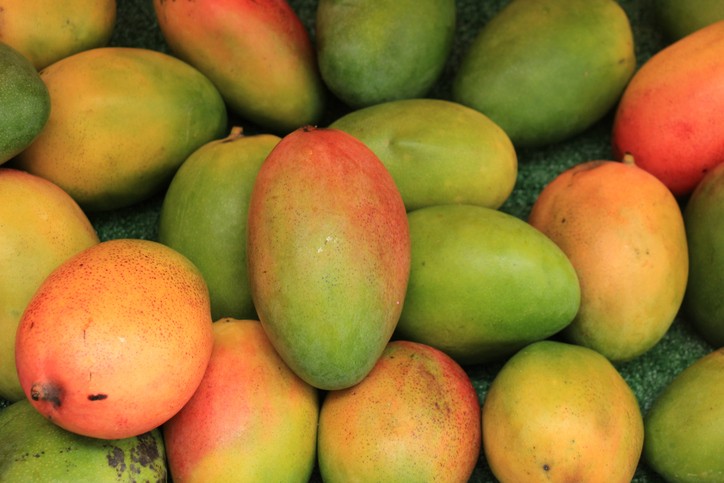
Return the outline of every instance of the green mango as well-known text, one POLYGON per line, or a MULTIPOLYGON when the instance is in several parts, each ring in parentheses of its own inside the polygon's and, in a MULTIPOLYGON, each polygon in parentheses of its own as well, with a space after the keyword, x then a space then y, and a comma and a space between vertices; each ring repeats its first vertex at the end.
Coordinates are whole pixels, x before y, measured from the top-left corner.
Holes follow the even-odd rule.
POLYGON ((656 398, 646 416, 643 456, 649 466, 671 483, 712 483, 724 481, 724 459, 721 454, 724 447, 724 355, 724 347, 703 356, 681 372, 656 398))
POLYGON ((395 337, 425 343, 444 351, 463 365, 493 362, 509 356, 527 344, 553 335, 568 325, 576 315, 580 301, 580 285, 573 266, 562 250, 547 237, 524 221, 511 215, 489 208, 471 205, 437 205, 408 213, 411 247, 410 277, 404 305, 397 328, 395 337))
POLYGON ((0 107, 0 164, 4 163, 19 153, 31 144, 44 127, 50 114, 50 98, 47 88, 30 60, 10 45, 0 42, 0 107))
POLYGON ((502 129, 480 112, 457 103, 438 99, 406 99, 386 102, 351 112, 333 122, 330 127, 343 130, 365 143, 381 160, 394 179, 408 211, 432 205, 452 203, 465 203, 497 208, 508 198, 515 185, 517 173, 517 156, 511 141, 502 129))
POLYGON ((260 320, 273 345, 293 371, 312 386, 329 390, 352 386, 362 380, 373 367, 392 335, 403 304, 409 273, 410 251, 408 226, 404 204, 391 176, 373 152, 353 136, 337 129, 305 127, 286 135, 267 157, 257 175, 252 191, 247 229, 247 259, 252 298, 260 320))
POLYGON ((209 288, 213 321, 223 317, 246 318, 257 318, 251 297, 246 266, 246 231, 248 206, 252 188, 256 175, 265 158, 280 139, 277 135, 265 134, 244 137, 240 129, 234 128, 228 137, 210 142, 195 151, 179 168, 169 186, 164 198, 159 217, 159 241, 183 254, 193 262, 203 274, 209 288))
POLYGON ((617 102, 636 66, 632 29, 626 13, 615 0, 513 0, 482 28, 464 54, 453 80, 452 99, 481 111, 507 132, 516 147, 538 147, 567 139, 581 132, 602 118, 617 102))
POLYGON ((427 94, 441 74, 452 48, 456 22, 456 8, 454 0, 379 0, 375 2, 360 0, 319 0, 316 13, 316 38, 318 62, 322 78, 331 91, 344 102, 354 108, 365 107, 382 102, 406 98, 422 97, 427 94))
POLYGON ((687 318, 705 339, 715 347, 724 346, 724 301, 721 296, 724 291, 724 225, 724 164, 720 164, 704 176, 690 196, 683 213, 688 245, 689 261, 688 279, 683 304, 683 308, 687 318))
POLYGON ((30 403, 27 399, 23 399, 0 411, 0 432, 2 439, 0 446, 0 481, 17 482, 32 481, 73 482, 134 482, 138 481, 167 482, 167 469, 162 435, 158 429, 130 438, 109 440, 86 437, 65 430, 43 417, 30 403))
POLYGON ((666 37, 671 41, 676 41, 702 28, 718 21, 724 20, 724 0, 657 0, 653 5, 657 24, 666 37))

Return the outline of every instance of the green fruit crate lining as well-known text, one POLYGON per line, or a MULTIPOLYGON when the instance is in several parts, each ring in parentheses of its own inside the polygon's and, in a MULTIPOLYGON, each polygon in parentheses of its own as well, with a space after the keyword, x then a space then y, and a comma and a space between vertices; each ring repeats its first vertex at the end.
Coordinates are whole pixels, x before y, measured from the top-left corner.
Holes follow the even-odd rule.
MULTIPOLYGON (((563 170, 581 162, 598 159, 612 159, 610 142, 613 113, 611 112, 599 122, 581 134, 564 142, 538 149, 518 149, 518 177, 513 193, 500 209, 525 220, 536 198, 544 186, 563 170)), ((615 364, 636 395, 643 413, 647 412, 659 392, 679 373, 699 358, 713 350, 683 319, 677 318, 664 338, 652 350, 629 362, 615 364)), ((463 53, 481 27, 509 1, 457 0, 457 25, 453 49, 442 76, 428 97, 449 99, 452 77, 463 53)), ((156 239, 158 219, 163 192, 150 199, 130 208, 107 212, 89 214, 89 218, 96 229, 101 240, 124 238, 156 239)), ((165 52, 169 51, 157 26, 152 4, 149 0, 118 0, 118 18, 111 45, 148 48, 165 52)), ((657 27, 653 11, 655 0, 621 0, 620 4, 627 13, 633 29, 638 66, 668 43, 657 27)), ((482 403, 489 385, 502 364, 474 366, 466 368, 482 403)), ((290 3, 313 36, 316 0, 291 0, 290 3)), ((477 482, 495 481, 481 453, 480 458, 470 481, 477 482)), ((642 460, 632 481, 639 482, 663 482, 642 460)), ((329 123, 348 110, 340 102, 328 108, 324 122, 329 123)), ((244 124, 245 132, 254 132, 255 127, 244 124)), ((10 404, 0 399, 0 409, 10 404)), ((320 478, 315 472, 314 479, 320 478)))

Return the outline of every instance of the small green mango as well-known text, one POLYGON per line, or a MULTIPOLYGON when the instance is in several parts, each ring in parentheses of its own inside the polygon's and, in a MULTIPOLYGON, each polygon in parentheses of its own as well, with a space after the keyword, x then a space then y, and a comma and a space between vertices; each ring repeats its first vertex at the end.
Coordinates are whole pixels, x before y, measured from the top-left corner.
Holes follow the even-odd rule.
POLYGON ((724 447, 724 365, 724 347, 702 357, 680 373, 659 395, 653 403, 646 417, 643 456, 647 463, 669 483, 715 483, 724 481, 724 459, 721 454, 724 447))
POLYGON ((167 480, 167 468, 165 458, 165 449, 161 433, 158 429, 136 436, 122 439, 108 440, 82 436, 65 430, 43 417, 30 403, 27 399, 23 399, 0 411, 0 433, 2 437, 0 448, 0 481, 17 482, 31 481, 74 482, 91 481, 97 483, 148 481, 153 482, 163 482, 167 480))
POLYGON ((633 73, 636 63, 631 25, 624 10, 615 0, 513 0, 483 27, 464 55, 453 81, 453 100, 480 110, 505 130, 517 147, 537 147, 564 140, 581 132, 603 117, 615 104, 633 73))
POLYGON ((686 1, 676 0, 658 0, 653 3, 653 7, 657 24, 660 29, 670 41, 676 41, 708 25, 724 19, 724 0, 690 0, 686 1))
POLYGON ((318 61, 322 78, 332 92, 351 107, 360 108, 386 101, 425 96, 439 78, 452 48, 456 22, 456 8, 454 0, 380 0, 373 2, 361 0, 319 0, 316 14, 316 37, 318 61))
POLYGON ((444 351, 462 364, 486 363, 502 359, 530 343, 551 336, 569 324, 576 315, 580 301, 580 289, 576 272, 565 254, 547 237, 522 220, 500 211, 474 205, 438 205, 408 213, 411 244, 411 260, 410 277, 404 306, 397 328, 396 337, 425 343, 444 351))
POLYGON ((480 112, 457 103, 438 99, 405 99, 378 104, 351 112, 333 122, 330 127, 343 130, 365 143, 381 160, 394 179, 408 211, 434 205, 453 203, 463 203, 499 208, 514 189, 517 173, 517 156, 511 141, 502 129, 480 112))

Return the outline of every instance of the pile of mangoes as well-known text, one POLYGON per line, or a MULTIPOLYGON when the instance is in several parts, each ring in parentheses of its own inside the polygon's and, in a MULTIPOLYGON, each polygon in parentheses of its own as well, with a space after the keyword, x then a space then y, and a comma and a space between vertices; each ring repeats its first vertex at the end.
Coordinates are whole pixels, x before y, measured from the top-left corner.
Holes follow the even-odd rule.
POLYGON ((254 0, 73 0, 62 5, 41 0, 0 0, 0 426, 0 481, 556 481, 724 481, 724 122, 724 0, 660 1, 654 7, 612 0, 504 0, 478 5, 453 0, 315 1, 254 0), (639 37, 648 25, 654 45, 645 45, 639 37))

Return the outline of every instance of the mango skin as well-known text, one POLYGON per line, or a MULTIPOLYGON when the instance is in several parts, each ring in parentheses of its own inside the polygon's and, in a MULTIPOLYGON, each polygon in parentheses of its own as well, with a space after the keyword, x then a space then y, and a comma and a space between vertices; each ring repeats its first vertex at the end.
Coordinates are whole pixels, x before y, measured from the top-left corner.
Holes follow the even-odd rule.
POLYGON ((392 335, 402 309, 410 268, 410 240, 404 204, 391 176, 371 150, 351 135, 337 129, 305 127, 286 135, 267 157, 258 174, 252 191, 247 229, 247 259, 253 301, 261 322, 271 341, 287 364, 305 381, 321 389, 339 389, 356 384, 371 370, 392 335))
POLYGON ((205 375, 191 400, 171 419, 162 426, 169 462, 171 476, 175 482, 196 481, 309 481, 316 459, 316 442, 319 407, 317 391, 296 376, 279 357, 258 321, 224 318, 214 322, 214 348, 205 375))
POLYGON ((408 214, 411 244, 411 267, 407 293, 395 337, 425 343, 442 350, 464 365, 493 362, 509 356, 527 344, 553 335, 568 325, 574 318, 579 307, 580 289, 576 272, 565 254, 549 239, 522 220, 508 214, 488 208, 469 205, 440 205, 413 211, 408 214))
POLYGON ((425 96, 440 76, 452 48, 456 22, 456 8, 454 0, 385 0, 372 3, 358 0, 321 0, 316 7, 316 42, 320 72, 325 83, 334 94, 349 106, 359 108, 394 100, 425 96))
POLYGON ((355 387, 327 393, 320 412, 318 447, 318 460, 322 480, 330 482, 371 481, 432 481, 465 482, 471 477, 480 453, 481 442, 480 407, 475 389, 464 370, 444 353, 424 344, 398 340, 389 343, 370 374, 355 387))
POLYGON ((724 161, 724 139, 721 128, 721 113, 724 107, 724 19, 701 29, 659 51, 645 62, 631 79, 622 96, 616 111, 612 131, 612 147, 614 159, 621 160, 627 154, 632 156, 638 166, 650 172, 659 179, 679 198, 691 193, 705 173, 724 161))
POLYGON ((280 140, 278 136, 267 134, 245 136, 235 127, 228 137, 209 142, 190 155, 175 174, 166 192, 159 216, 158 229, 158 240, 188 257, 202 273, 209 288, 213 320, 217 320, 223 317, 257 318, 250 292, 246 263, 246 234, 248 206, 255 177, 266 156, 280 140))
POLYGON ((3 274, 0 284, 0 397, 14 402, 25 397, 18 379, 15 362, 15 334, 23 312, 33 295, 47 276, 64 261, 87 248, 99 243, 99 238, 87 217, 69 195, 49 181, 22 171, 0 167, 0 270, 3 274))
POLYGON ((697 30, 724 19, 724 0, 690 0, 686 2, 681 2, 677 0, 658 0, 653 5, 657 25, 669 40, 676 41, 697 30))
POLYGON ((29 146, 45 126, 50 114, 50 97, 46 86, 31 63, 18 51, 9 45, 0 42, 0 104, 2 108, 0 112, 0 166, 29 146))
POLYGON ((387 102, 350 112, 329 125, 355 136, 376 153, 394 179, 408 211, 428 206, 451 203, 472 204, 494 208, 500 207, 510 195, 515 185, 518 165, 516 152, 506 133, 482 113, 457 103, 438 99, 406 99, 387 102))
POLYGON ((632 30, 625 12, 615 0, 513 0, 485 25, 464 54, 453 80, 452 99, 481 111, 493 120, 509 135, 516 147, 539 147, 567 139, 585 130, 603 117, 616 103, 634 71, 636 63, 632 30))
POLYGON ((721 296, 724 291, 724 254, 721 249, 724 245, 724 162, 706 174, 687 201, 683 214, 686 230, 689 253, 689 276, 683 306, 687 319, 706 340, 714 347, 724 347, 724 301, 721 296))
POLYGON ((678 483, 689 482, 693 483, 718 482, 724 480, 724 460, 721 456, 724 445, 724 407, 721 403, 724 398, 724 348, 720 348, 697 360, 678 375, 655 399, 645 419, 645 437, 643 456, 648 465, 665 478, 667 482, 678 483))
POLYGON ((1 0, 0 5, 0 40, 14 47, 29 59, 36 69, 40 70, 61 59, 82 51, 105 46, 109 43, 116 22, 117 10, 116 0, 75 0, 67 2, 48 2, 44 0, 1 0))
POLYGON ((632 480, 642 451, 644 435, 643 419, 634 393, 609 361, 594 350, 561 342, 547 340, 533 343, 512 356, 494 378, 483 402, 482 423, 484 453, 493 473, 501 483, 528 482, 556 482, 627 483, 632 480))
POLYGON ((688 249, 682 213, 673 195, 657 178, 633 164, 602 160, 581 163, 561 173, 542 190, 531 209, 529 223, 551 238, 567 255, 577 272, 581 287, 581 301, 578 314, 562 335, 568 340, 597 350, 613 361, 630 360, 646 352, 659 342, 673 322, 681 306, 688 278, 688 249))
POLYGON ((104 47, 81 52, 56 62, 42 71, 41 76, 50 93, 51 113, 45 128, 30 146, 17 157, 15 166, 52 181, 69 193, 87 211, 99 211, 123 208, 147 199, 166 185, 182 162, 198 147, 225 134, 227 121, 226 108, 219 93, 207 78, 191 66, 167 54, 142 48, 104 47))
POLYGON ((213 0, 201 2, 189 1, 154 0, 153 4, 160 30, 173 53, 196 67, 214 83, 234 113, 281 135, 305 125, 319 122, 324 110, 327 94, 317 68, 316 53, 308 33, 295 12, 285 0, 213 0))
POLYGON ((166 481, 168 473, 165 458, 165 450, 160 430, 155 429, 140 435, 123 439, 105 440, 78 435, 63 429, 42 417, 25 398, 9 406, 0 413, 0 430, 3 436, 3 444, 0 448, 0 480, 5 481, 91 481, 99 483, 133 481, 166 481))

